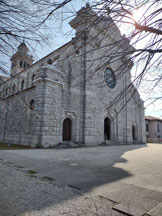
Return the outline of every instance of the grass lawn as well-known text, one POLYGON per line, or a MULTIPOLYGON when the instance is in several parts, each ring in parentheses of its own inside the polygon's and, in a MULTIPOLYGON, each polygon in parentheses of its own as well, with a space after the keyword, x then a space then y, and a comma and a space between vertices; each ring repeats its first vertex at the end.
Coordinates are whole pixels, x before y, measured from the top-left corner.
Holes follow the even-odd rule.
POLYGON ((30 146, 26 146, 14 144, 9 145, 5 143, 0 143, 0 150, 16 150, 21 149, 19 150, 24 149, 30 149, 31 147, 30 146))

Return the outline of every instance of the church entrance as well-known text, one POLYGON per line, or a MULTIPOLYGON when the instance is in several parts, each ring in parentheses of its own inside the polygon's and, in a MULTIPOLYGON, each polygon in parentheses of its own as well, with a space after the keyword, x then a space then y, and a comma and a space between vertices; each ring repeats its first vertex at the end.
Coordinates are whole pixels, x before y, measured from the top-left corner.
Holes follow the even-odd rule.
POLYGON ((63 122, 63 134, 62 132, 63 141, 71 141, 71 133, 72 123, 70 119, 68 118, 66 118, 63 122))
POLYGON ((134 125, 132 125, 132 136, 133 140, 136 140, 136 129, 134 125))
POLYGON ((104 123, 104 139, 106 140, 110 140, 111 138, 111 122, 109 118, 105 118, 104 123))

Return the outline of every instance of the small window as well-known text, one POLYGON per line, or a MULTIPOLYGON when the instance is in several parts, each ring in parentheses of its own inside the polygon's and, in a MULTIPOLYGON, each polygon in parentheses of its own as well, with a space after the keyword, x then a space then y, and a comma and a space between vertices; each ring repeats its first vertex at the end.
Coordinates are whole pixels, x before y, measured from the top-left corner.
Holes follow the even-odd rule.
POLYGON ((20 67, 23 67, 23 63, 24 62, 20 61, 20 67))
POLYGON ((25 69, 27 65, 26 66, 26 62, 24 62, 24 69, 25 69))
POLYGON ((81 51, 77 50, 75 52, 77 57, 78 55, 79 57, 80 52, 81 51))
POLYGON ((48 64, 52 65, 52 61, 53 60, 49 59, 47 61, 48 64))
POLYGON ((24 80, 22 80, 21 85, 21 90, 25 89, 24 88, 24 82, 25 84, 24 80))
POLYGON ((159 124, 157 124, 157 132, 160 132, 159 124))
POLYGON ((8 95, 8 88, 6 88, 5 93, 7 97, 8 95))
POLYGON ((146 130, 148 133, 149 129, 149 124, 146 124, 146 130))
POLYGON ((6 91, 5 93, 5 88, 3 88, 2 91, 2 96, 3 98, 7 95, 5 95, 6 91))
POLYGON ((29 107, 31 110, 34 110, 34 100, 33 98, 30 102, 29 107))
POLYGON ((16 66, 15 62, 12 62, 11 64, 11 68, 14 68, 16 66))
POLYGON ((31 65, 27 64, 27 68, 31 65))
POLYGON ((33 74, 32 77, 32 85, 33 87, 33 83, 35 79, 35 74, 33 74))
POLYGON ((16 89, 16 85, 14 83, 13 88, 12 90, 13 92, 14 95, 16 89))

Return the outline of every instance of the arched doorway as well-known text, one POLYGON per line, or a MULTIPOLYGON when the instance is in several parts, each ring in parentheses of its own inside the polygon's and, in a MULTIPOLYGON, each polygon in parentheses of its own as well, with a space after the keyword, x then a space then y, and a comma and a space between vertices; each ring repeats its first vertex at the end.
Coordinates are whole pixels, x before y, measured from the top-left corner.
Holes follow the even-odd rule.
POLYGON ((109 118, 105 118, 104 123, 104 136, 105 140, 110 140, 111 138, 111 122, 109 118))
POLYGON ((132 136, 133 140, 136 140, 136 129, 134 125, 132 125, 132 136))
POLYGON ((70 119, 68 118, 66 118, 63 122, 63 131, 62 135, 63 141, 71 141, 71 133, 72 123, 70 119))

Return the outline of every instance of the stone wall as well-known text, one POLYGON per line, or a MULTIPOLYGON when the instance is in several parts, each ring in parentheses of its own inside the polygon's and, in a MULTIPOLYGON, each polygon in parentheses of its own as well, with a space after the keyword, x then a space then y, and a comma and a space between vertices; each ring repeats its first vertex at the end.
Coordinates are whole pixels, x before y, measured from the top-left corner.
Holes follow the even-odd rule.
POLYGON ((30 108, 30 102, 34 97, 34 88, 35 87, 31 88, 26 91, 24 91, 12 96, 10 96, 0 101, 0 120, 1 118, 0 129, 1 133, 0 134, 0 141, 12 144, 14 144, 31 145, 31 141, 33 117, 33 112, 30 108))
POLYGON ((129 45, 129 41, 122 37, 116 26, 109 20, 105 26, 102 22, 97 26, 91 26, 90 30, 82 33, 80 30, 84 30, 84 26, 79 27, 78 25, 72 24, 76 29, 76 37, 61 48, 53 52, 23 72, 16 74, 12 80, 6 82, 4 89, 9 85, 10 93, 6 94, 6 90, 3 90, 1 104, 1 121, 0 125, 1 133, 0 137, 2 141, 34 146, 46 147, 53 146, 63 141, 63 123, 66 118, 70 119, 72 124, 71 133, 71 141, 88 145, 96 145, 105 142, 104 131, 104 122, 105 118, 109 118, 110 122, 111 137, 107 144, 118 144, 145 143, 145 134, 144 111, 143 104, 137 91, 131 83, 131 78, 130 71, 133 64, 129 58, 125 58, 124 54, 121 58, 114 57, 112 62, 112 56, 117 50, 122 53, 127 49, 134 49, 129 45), (107 86, 104 80, 104 72, 107 67, 111 68, 116 78, 116 86, 112 89, 107 86), (32 99, 34 100, 34 110, 29 106, 32 99), (16 89, 13 93, 13 84, 16 84, 16 89), (113 35, 110 33, 116 29, 116 34, 113 35), (24 81, 24 85, 22 90, 22 81, 24 81), (114 46, 115 40, 117 42, 114 46), (53 62, 49 64, 46 62, 53 62), (104 31, 103 27, 106 27, 104 31))

